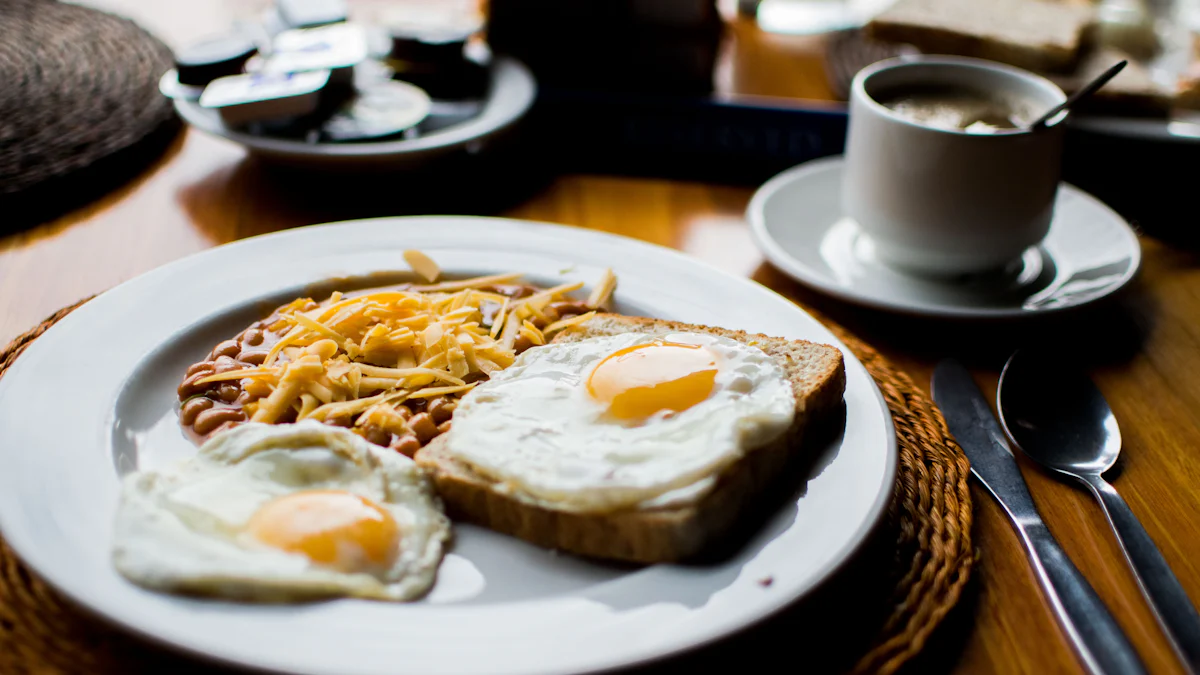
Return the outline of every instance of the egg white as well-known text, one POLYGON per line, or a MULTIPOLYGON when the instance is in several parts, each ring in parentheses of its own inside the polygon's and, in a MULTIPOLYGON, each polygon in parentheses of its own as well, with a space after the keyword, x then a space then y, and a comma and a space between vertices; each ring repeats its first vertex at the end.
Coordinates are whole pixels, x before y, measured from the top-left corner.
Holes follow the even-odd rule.
POLYGON ((710 489, 720 471, 750 451, 776 439, 790 428, 796 411, 793 389, 778 363, 758 348, 723 337, 692 333, 657 336, 637 332, 567 343, 557 343, 527 350, 510 366, 467 394, 458 406, 443 444, 447 453, 497 483, 497 488, 529 502, 565 511, 596 512, 660 505, 668 501, 696 499, 710 489), (637 424, 612 420, 606 405, 592 398, 587 391, 587 377, 603 358, 621 349, 662 339, 701 345, 717 355, 718 369, 714 389, 707 399, 681 412, 663 411, 637 424))
POLYGON ((193 457, 165 470, 133 473, 124 478, 114 531, 113 560, 119 572, 135 583, 156 590, 264 601, 283 601, 335 596, 406 600, 423 595, 434 582, 451 527, 426 476, 408 457, 373 445, 349 431, 311 421, 288 425, 244 424, 209 439, 193 457), (243 528, 260 506, 278 497, 306 490, 344 490, 370 499, 392 514, 400 530, 400 554, 385 571, 347 573, 312 563, 306 556, 265 546, 243 532, 243 528))

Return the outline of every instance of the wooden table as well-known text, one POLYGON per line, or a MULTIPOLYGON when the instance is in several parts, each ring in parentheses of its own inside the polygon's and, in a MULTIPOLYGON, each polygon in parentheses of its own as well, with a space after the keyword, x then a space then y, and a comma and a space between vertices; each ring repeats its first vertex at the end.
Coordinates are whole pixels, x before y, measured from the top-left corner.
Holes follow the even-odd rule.
MULTIPOLYGON (((867 315, 815 297, 763 263, 741 218, 752 189, 666 180, 574 175, 557 177, 499 215, 558 222, 625 234, 676 248, 814 305, 858 332, 925 385, 938 358, 954 354, 972 365, 985 388, 993 389, 1004 358, 1015 347, 1032 344, 1058 345, 1087 365, 1120 419, 1126 448, 1117 485, 1193 598, 1200 601, 1200 423, 1200 276, 1197 254, 1142 237, 1146 266, 1138 284, 1116 304, 1071 320, 1021 326, 977 327, 867 315)), ((397 214, 404 206, 381 199, 364 206, 334 196, 301 204, 237 146, 190 131, 146 174, 96 203, 55 221, 0 240, 0 340, 7 341, 56 309, 182 256, 249 235, 343 218, 397 214)), ((976 540, 981 557, 971 593, 933 648, 941 651, 934 670, 962 673, 1026 673, 1081 672, 1038 589, 1015 536, 1001 512, 982 490, 975 488, 976 540)), ((1101 511, 1082 490, 1066 485, 1025 464, 1025 474, 1041 511, 1066 550, 1111 608, 1154 674, 1181 672, 1137 589, 1101 511)), ((830 96, 821 69, 819 40, 758 35, 752 25, 737 23, 720 70, 722 88, 748 93, 823 98, 830 96)), ((262 1, 196 0, 183 4, 140 0, 108 0, 98 4, 135 18, 174 47, 226 28, 233 17, 251 15, 262 1)), ((458 210, 449 202, 442 212, 458 210)))

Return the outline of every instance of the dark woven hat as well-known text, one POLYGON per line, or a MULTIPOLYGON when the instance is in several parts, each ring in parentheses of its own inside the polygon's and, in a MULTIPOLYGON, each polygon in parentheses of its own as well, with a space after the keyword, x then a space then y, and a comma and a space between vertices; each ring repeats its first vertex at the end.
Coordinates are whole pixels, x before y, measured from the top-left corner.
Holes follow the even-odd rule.
POLYGON ((17 210, 27 216, 48 217, 98 196, 132 176, 161 152, 178 128, 170 102, 157 91, 158 78, 173 65, 170 49, 129 20, 84 7, 47 0, 1 0, 0 5, 0 203, 5 209, 0 225, 10 224, 17 210))

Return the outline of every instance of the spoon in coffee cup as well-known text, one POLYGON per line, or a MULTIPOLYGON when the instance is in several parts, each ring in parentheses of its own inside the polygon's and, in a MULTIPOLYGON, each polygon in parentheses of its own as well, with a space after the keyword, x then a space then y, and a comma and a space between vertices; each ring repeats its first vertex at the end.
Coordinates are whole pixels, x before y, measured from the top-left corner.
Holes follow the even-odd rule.
POLYGON ((1050 121, 1079 101, 1093 94, 1119 73, 1127 64, 1127 60, 1122 60, 1080 88, 1061 103, 1053 108, 1033 122, 1029 127, 1032 132, 1047 126, 1050 121))

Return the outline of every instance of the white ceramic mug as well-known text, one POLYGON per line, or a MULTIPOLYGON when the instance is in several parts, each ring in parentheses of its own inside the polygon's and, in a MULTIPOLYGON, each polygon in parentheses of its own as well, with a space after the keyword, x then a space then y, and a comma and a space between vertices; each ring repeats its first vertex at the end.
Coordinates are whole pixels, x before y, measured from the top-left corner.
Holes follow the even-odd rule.
POLYGON ((877 258, 894 267, 919 274, 946 276, 984 272, 1002 268, 1045 237, 1050 227, 1060 175, 1064 124, 1059 122, 1035 132, 1019 129, 982 134, 924 126, 896 114, 873 97, 899 94, 907 88, 958 87, 1020 98, 1039 114, 1066 99, 1062 91, 1050 81, 1027 71, 979 59, 922 55, 881 61, 859 72, 852 82, 842 195, 844 210, 874 242, 877 258))

